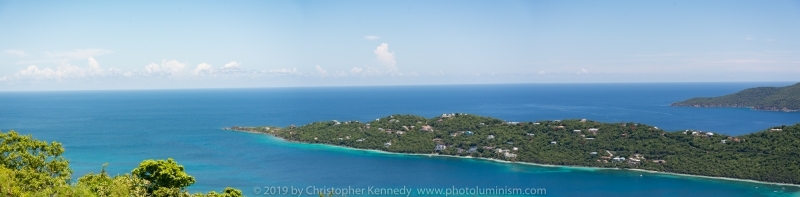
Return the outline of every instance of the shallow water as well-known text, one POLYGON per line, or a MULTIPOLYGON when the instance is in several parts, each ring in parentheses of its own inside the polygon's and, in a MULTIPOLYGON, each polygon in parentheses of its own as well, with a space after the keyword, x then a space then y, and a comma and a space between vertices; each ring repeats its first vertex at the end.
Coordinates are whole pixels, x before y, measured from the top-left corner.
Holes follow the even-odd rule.
POLYGON ((460 112, 494 117, 511 121, 526 121, 585 118, 605 122, 640 122, 668 130, 696 129, 734 135, 749 133, 771 126, 800 123, 800 113, 754 111, 742 108, 689 108, 669 107, 669 103, 697 96, 717 96, 756 86, 783 86, 793 83, 687 83, 665 84, 536 84, 488 85, 365 87, 288 88, 188 90, 29 92, 0 92, 0 130, 12 129, 45 140, 62 142, 67 150, 65 154, 75 172, 73 177, 100 170, 103 163, 108 163, 110 173, 127 173, 144 159, 173 157, 198 179, 191 191, 219 190, 227 186, 236 186, 252 196, 254 187, 274 186, 385 187, 441 188, 462 187, 501 187, 546 188, 548 196, 583 196, 588 194, 601 196, 636 195, 665 196, 784 196, 799 190, 794 187, 773 186, 761 184, 616 170, 594 170, 501 163, 483 160, 387 154, 317 145, 291 143, 257 134, 223 131, 219 128, 237 125, 269 125, 284 126, 337 119, 367 121, 393 114, 414 114, 430 117, 445 113, 460 112))

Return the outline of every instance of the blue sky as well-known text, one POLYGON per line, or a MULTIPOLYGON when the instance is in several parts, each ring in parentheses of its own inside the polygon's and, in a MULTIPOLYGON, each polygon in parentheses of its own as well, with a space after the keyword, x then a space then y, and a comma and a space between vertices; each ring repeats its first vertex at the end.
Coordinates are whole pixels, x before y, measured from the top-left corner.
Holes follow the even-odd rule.
POLYGON ((679 82, 784 81, 798 81, 800 69, 800 1, 414 1, 128 1, 0 1, 0 90, 135 89, 249 87, 406 85, 433 84, 679 82))

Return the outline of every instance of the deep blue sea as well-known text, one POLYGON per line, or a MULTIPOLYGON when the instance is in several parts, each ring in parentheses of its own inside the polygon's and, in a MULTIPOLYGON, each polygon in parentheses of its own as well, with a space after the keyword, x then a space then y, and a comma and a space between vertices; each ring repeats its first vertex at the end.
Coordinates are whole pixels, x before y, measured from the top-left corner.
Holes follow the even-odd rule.
POLYGON ((263 135, 220 130, 224 127, 271 125, 278 126, 301 125, 316 121, 351 120, 368 121, 393 114, 414 114, 428 117, 457 112, 494 117, 510 121, 528 121, 583 118, 606 122, 640 122, 668 130, 694 129, 736 135, 754 132, 774 126, 800 123, 800 113, 756 111, 744 108, 695 108, 669 107, 670 103, 698 96, 718 96, 757 86, 787 86, 793 82, 755 83, 653 83, 631 84, 537 84, 347 87, 169 90, 0 92, 0 131, 14 130, 44 140, 62 142, 76 178, 90 172, 99 172, 103 163, 109 163, 108 171, 113 174, 128 173, 143 160, 173 158, 185 167, 189 174, 195 176, 197 183, 189 188, 193 192, 220 190, 227 186, 239 187, 249 196, 261 196, 271 186, 300 188, 304 190, 309 187, 400 188, 544 188, 547 196, 797 196, 800 188, 796 187, 637 172, 622 170, 604 170, 561 167, 547 167, 469 159, 388 154, 319 145, 291 143, 263 135), (259 195, 254 195, 254 187, 259 187, 259 195))

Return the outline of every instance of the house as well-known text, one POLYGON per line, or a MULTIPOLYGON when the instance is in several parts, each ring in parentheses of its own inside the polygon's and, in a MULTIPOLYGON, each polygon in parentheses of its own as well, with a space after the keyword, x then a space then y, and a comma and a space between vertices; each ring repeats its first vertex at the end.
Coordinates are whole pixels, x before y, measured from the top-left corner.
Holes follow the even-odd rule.
POLYGON ((477 152, 477 147, 473 146, 474 147, 470 147, 467 151, 467 153, 473 153, 477 152))
POLYGON ((639 164, 641 160, 632 158, 630 159, 629 159, 627 163, 633 165, 637 165, 639 164))
POLYGON ((361 138, 361 139, 356 140, 356 142, 362 142, 366 139, 361 138))
POLYGON ((492 150, 495 148, 493 147, 489 146, 486 146, 482 147, 483 149, 488 150, 492 150))
POLYGON ((727 140, 721 140, 721 143, 724 144, 725 144, 727 140))
POLYGON ((586 122, 588 120, 586 119, 581 119, 580 122, 586 122))
POLYGON ((573 130, 573 132, 577 133, 581 133, 581 130, 573 130))
POLYGON ((395 134, 401 135, 405 133, 404 131, 395 131, 395 134))
POLYGON ((506 124, 513 125, 517 125, 520 123, 518 122, 506 122, 506 124))
POLYGON ((383 144, 385 145, 383 146, 388 147, 392 145, 392 143, 391 142, 387 142, 383 144))
POLYGON ((556 145, 557 145, 557 141, 552 141, 551 144, 556 145))
POLYGON ((507 158, 513 158, 517 157, 517 154, 510 153, 506 152, 505 154, 504 152, 504 156, 507 158))
POLYGON ((626 158, 624 157, 614 157, 612 160, 615 162, 622 162, 626 160, 626 158))
POLYGON ((714 135, 712 132, 708 132, 707 131, 706 136, 711 137, 714 135))
POLYGON ((435 149, 434 150, 438 151, 442 151, 448 147, 443 144, 437 144, 435 149))
POLYGON ((479 125, 484 126, 486 124, 484 123, 479 123, 479 125))
POLYGON ((536 122, 532 124, 536 125, 540 125, 542 123, 536 122))
POLYGON ((595 134, 596 135, 599 129, 597 128, 590 128, 589 127, 588 132, 591 132, 595 134))
POLYGON ((489 135, 488 134, 487 139, 493 139, 496 137, 493 135, 489 135))
POLYGON ((556 126, 557 129, 565 129, 565 127, 563 126, 556 126))
POLYGON ((340 141, 344 139, 342 138, 338 138, 339 141, 340 139, 340 141))
POLYGON ((339 125, 342 123, 338 122, 340 121, 334 120, 333 119, 334 125, 339 125))
POLYGON ((666 163, 666 161, 664 160, 652 160, 652 162, 660 164, 666 163))
POLYGON ((599 153, 595 152, 590 152, 590 155, 596 155, 599 153))
POLYGON ((474 134, 474 132, 470 131, 465 131, 464 134, 468 136, 470 136, 474 134))
POLYGON ((513 147, 512 149, 513 151, 517 151, 520 150, 516 147, 513 147))
POLYGON ((441 117, 444 118, 448 118, 453 117, 456 115, 453 113, 449 113, 451 114, 442 114, 441 117))
POLYGON ((366 129, 370 129, 370 125, 368 122, 366 125, 366 129))
POLYGON ((458 154, 460 154, 464 152, 464 149, 460 148, 458 148, 457 151, 458 154))
POLYGON ((424 131, 428 131, 432 132, 433 130, 433 128, 432 127, 428 125, 423 125, 425 126, 422 126, 421 130, 424 131))
POLYGON ((534 136, 536 134, 528 133, 525 135, 530 136, 534 136))
POLYGON ((774 129, 770 129, 770 131, 782 131, 782 129, 778 128, 772 128, 774 129))
POLYGON ((595 138, 584 138, 587 140, 595 140, 595 138))

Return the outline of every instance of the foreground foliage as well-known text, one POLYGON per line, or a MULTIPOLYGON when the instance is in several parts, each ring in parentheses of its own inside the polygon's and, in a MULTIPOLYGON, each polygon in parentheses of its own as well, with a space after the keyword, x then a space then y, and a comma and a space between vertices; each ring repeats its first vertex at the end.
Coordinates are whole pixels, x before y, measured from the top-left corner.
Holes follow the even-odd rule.
POLYGON ((71 183, 70 176, 72 171, 68 166, 68 161, 61 156, 64 150, 60 143, 54 142, 49 143, 37 140, 29 135, 20 135, 13 130, 6 133, 0 132, 0 196, 75 196, 79 197, 102 196, 146 197, 175 196, 237 197, 243 196, 240 190, 228 187, 221 194, 213 191, 205 194, 200 193, 190 194, 185 188, 196 182, 194 178, 186 173, 183 167, 170 158, 166 160, 145 160, 129 174, 110 176, 105 172, 105 165, 99 174, 91 173, 78 178, 76 183, 71 183))
POLYGON ((733 94, 717 97, 704 97, 692 98, 681 102, 673 103, 672 106, 714 107, 750 107, 759 110, 782 111, 796 111, 800 110, 800 83, 794 85, 783 87, 764 87, 750 88, 733 94))
POLYGON ((472 115, 458 114, 449 114, 443 117, 426 118, 412 115, 394 115, 366 123, 355 121, 338 122, 334 121, 318 122, 298 127, 279 128, 271 127, 234 127, 230 129, 264 133, 293 141, 325 144, 402 153, 436 154, 474 157, 544 164, 614 168, 629 168, 687 174, 746 179, 782 183, 800 184, 800 125, 774 127, 764 131, 740 136, 728 136, 715 133, 691 130, 668 132, 653 126, 634 123, 605 123, 583 120, 525 122, 519 123, 472 115))

